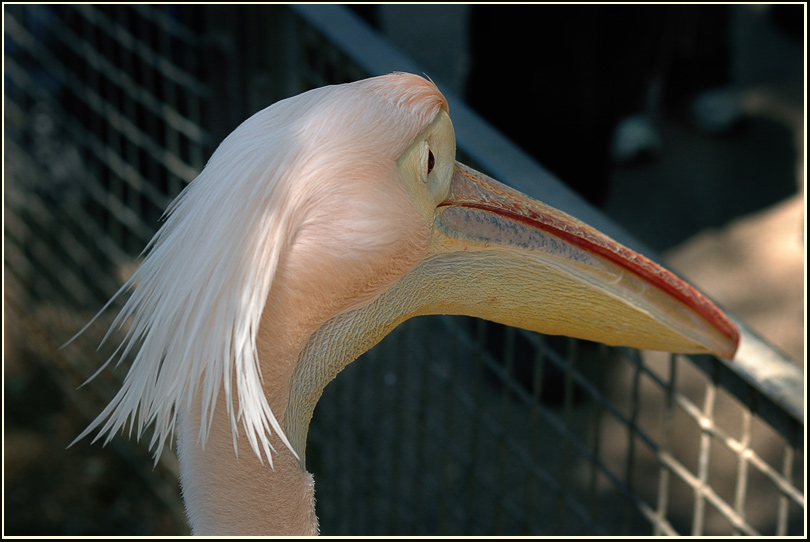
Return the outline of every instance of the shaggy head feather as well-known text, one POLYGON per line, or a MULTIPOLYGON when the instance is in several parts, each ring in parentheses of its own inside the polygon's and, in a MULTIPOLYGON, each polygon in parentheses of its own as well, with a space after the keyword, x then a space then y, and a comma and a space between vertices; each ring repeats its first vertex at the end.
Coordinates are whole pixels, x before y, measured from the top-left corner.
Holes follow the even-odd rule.
POLYGON ((114 359, 138 351, 121 389, 101 414, 78 438, 99 428, 97 439, 106 435, 105 443, 126 426, 140 436, 148 425, 155 423, 151 446, 157 457, 174 432, 178 411, 189 409, 198 393, 202 403, 200 441, 204 445, 219 392, 225 393, 235 449, 240 422, 254 452, 272 463, 269 435, 274 432, 292 449, 264 395, 256 342, 260 320, 282 256, 308 221, 319 220, 318 203, 330 197, 330 190, 345 190, 352 177, 344 174, 339 181, 328 173, 333 162, 394 171, 396 158, 441 109, 447 110, 446 100, 430 81, 408 74, 393 74, 348 84, 316 89, 277 103, 251 116, 223 141, 201 173, 168 208, 166 221, 147 247, 145 260, 116 295, 133 290, 111 329, 130 323, 122 344, 102 369, 114 359), (390 120, 381 126, 379 118, 390 120))

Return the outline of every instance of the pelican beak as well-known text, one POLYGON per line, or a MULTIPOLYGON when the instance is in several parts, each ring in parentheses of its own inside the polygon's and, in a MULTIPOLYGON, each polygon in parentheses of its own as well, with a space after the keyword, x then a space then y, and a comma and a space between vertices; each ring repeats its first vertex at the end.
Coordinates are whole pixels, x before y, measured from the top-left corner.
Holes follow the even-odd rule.
POLYGON ((457 162, 449 195, 438 207, 434 216, 431 246, 424 262, 434 287, 443 292, 435 303, 428 303, 418 312, 465 314, 544 333, 565 335, 616 345, 684 353, 708 352, 729 359, 733 357, 739 340, 737 328, 720 309, 691 286, 657 264, 568 215, 531 198, 457 162))

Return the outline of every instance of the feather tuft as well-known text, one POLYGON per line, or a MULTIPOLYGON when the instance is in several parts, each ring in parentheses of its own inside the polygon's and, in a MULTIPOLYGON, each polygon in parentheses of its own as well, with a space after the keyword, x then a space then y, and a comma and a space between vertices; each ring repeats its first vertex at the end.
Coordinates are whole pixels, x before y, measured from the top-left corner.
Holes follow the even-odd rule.
POLYGON ((102 342, 109 340, 111 330, 129 325, 121 345, 99 370, 135 351, 134 360, 118 394, 76 440, 98 431, 94 441, 104 437, 105 443, 126 427, 139 438, 149 424, 155 426, 150 445, 157 458, 174 433, 179 410, 189 411, 194 397, 201 398, 200 444, 205 445, 219 393, 225 394, 235 451, 241 425, 253 451, 272 465, 273 448, 268 437, 274 432, 295 453, 264 396, 256 343, 259 324, 282 255, 295 236, 300 207, 307 205, 304 194, 317 194, 317 178, 307 172, 317 171, 325 156, 343 150, 334 138, 337 129, 351 127, 356 137, 393 148, 394 158, 441 109, 448 109, 445 99, 431 82, 409 74, 394 74, 349 84, 316 89, 272 105, 248 119, 223 141, 201 173, 167 209, 166 221, 146 248, 143 263, 114 297, 133 291, 102 342), (377 126, 380 114, 394 119, 385 130, 377 126))

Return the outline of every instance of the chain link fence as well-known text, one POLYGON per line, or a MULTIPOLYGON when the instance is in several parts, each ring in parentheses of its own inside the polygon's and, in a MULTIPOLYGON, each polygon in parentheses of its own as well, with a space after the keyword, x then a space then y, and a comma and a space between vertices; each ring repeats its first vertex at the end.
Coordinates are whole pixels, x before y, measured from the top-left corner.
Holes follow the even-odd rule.
MULTIPOLYGON (((533 334, 459 317, 427 317, 410 320, 338 376, 327 388, 315 412, 307 451, 308 469, 315 475, 317 508, 323 535, 672 535, 796 535, 804 532, 804 454, 803 375, 763 344, 760 358, 735 366, 709 356, 688 357, 643 352, 533 334), (781 371, 782 380, 746 369, 757 364, 781 371)), ((4 125, 4 316, 6 361, 42 369, 74 423, 56 432, 59 453, 115 392, 125 371, 109 371, 81 390, 76 389, 110 353, 95 348, 114 312, 115 306, 72 345, 60 349, 126 280, 169 202, 198 174, 217 142, 251 113, 276 100, 316 86, 344 82, 395 70, 422 72, 339 6, 266 7, 93 5, 5 6, 4 10, 5 66, 4 125)), ((69 501, 79 485, 52 491, 58 479, 44 480, 40 492, 63 496, 46 510, 23 511, 23 474, 5 483, 6 534, 183 534, 183 517, 172 454, 164 453, 156 469, 142 445, 118 437, 108 449, 77 443, 61 471, 65 480, 103 478, 79 459, 98 453, 125 458, 121 479, 138 478, 139 489, 116 486, 95 503, 100 516, 126 518, 115 524, 76 523, 69 501), (144 500, 156 502, 163 510, 153 513, 144 500), (40 522, 24 518, 41 513, 40 522)), ((490 134, 464 106, 450 98, 462 159, 523 190, 522 178, 549 176, 490 134)), ((6 469, 15 455, 8 431, 19 427, 35 396, 6 370, 6 469)), ((611 225, 588 208, 566 210, 611 233, 611 225)))

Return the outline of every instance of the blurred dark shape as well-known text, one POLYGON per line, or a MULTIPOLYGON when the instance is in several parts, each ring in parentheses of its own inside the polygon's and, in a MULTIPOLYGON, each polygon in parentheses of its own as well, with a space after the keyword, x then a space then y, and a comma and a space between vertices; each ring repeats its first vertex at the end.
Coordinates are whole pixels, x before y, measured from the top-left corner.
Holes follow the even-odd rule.
POLYGON ((603 206, 608 196, 612 138, 620 120, 663 107, 679 112, 703 91, 725 86, 730 81, 728 35, 729 5, 584 5, 490 6, 474 5, 470 14, 470 43, 471 67, 465 100, 497 128, 594 205, 603 206))
POLYGON ((349 4, 348 7, 358 16, 371 26, 377 29, 380 29, 378 10, 378 5, 374 4, 364 4, 349 4))
POLYGON ((803 41, 804 37, 805 22, 804 3, 797 4, 779 4, 770 6, 770 16, 775 25, 786 35, 794 40, 803 41))

